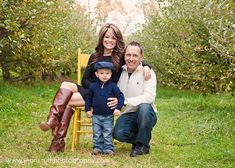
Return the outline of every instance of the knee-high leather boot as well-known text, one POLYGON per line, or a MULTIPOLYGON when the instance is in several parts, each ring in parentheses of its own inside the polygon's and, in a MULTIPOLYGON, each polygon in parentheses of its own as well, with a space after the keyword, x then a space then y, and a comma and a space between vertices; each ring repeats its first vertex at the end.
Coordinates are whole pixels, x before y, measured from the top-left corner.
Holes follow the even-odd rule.
POLYGON ((66 137, 68 128, 69 128, 70 121, 73 115, 74 111, 72 108, 67 106, 65 110, 61 119, 60 126, 57 131, 56 134, 53 139, 49 148, 49 151, 52 152, 63 152, 65 148, 65 143, 64 138, 66 137))
POLYGON ((59 88, 54 97, 54 99, 50 108, 50 111, 47 120, 47 122, 40 123, 39 127, 44 131, 46 131, 52 128, 53 129, 52 132, 55 132, 53 131, 55 127, 58 127, 61 119, 61 116, 63 116, 64 111, 67 105, 73 94, 73 92, 69 90, 64 88, 59 88))

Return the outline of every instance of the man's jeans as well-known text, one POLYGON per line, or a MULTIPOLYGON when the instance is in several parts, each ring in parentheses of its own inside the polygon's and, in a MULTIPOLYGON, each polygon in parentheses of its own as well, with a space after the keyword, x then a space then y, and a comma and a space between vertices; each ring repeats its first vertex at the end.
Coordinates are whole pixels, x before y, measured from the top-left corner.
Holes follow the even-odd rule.
POLYGON ((93 115, 92 117, 93 135, 93 150, 98 150, 101 152, 105 152, 103 153, 110 151, 114 151, 114 146, 112 141, 113 139, 112 133, 113 129, 113 125, 114 119, 113 115, 104 116, 102 115, 93 115))
POLYGON ((157 121, 157 116, 152 107, 151 104, 142 103, 144 104, 140 104, 137 111, 123 114, 117 119, 114 129, 114 138, 120 141, 130 143, 135 145, 139 144, 142 144, 149 148, 149 143, 151 138, 151 134, 152 128, 153 128, 157 121))

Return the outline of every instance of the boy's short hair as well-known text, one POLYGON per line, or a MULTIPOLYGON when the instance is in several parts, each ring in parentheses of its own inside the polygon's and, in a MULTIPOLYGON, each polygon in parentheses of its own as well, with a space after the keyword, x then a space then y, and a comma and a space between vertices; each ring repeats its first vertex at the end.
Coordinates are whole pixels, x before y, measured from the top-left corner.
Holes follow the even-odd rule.
POLYGON ((94 68, 96 72, 98 69, 110 69, 111 71, 114 70, 114 67, 112 63, 108 62, 107 62, 102 61, 95 63, 94 68))

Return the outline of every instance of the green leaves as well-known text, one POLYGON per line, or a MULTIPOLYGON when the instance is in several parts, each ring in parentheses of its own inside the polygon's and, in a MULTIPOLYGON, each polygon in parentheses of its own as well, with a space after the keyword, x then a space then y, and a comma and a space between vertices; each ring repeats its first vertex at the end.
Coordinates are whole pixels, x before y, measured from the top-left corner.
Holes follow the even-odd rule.
POLYGON ((134 35, 136 39, 142 43, 145 47, 145 58, 151 63, 158 74, 158 78, 159 82, 165 85, 180 88, 195 89, 206 93, 210 92, 229 91, 235 91, 235 79, 234 75, 235 71, 234 67, 235 61, 235 53, 234 51, 235 43, 234 39, 235 33, 233 26, 235 22, 235 5, 232 0, 222 1, 209 1, 204 0, 200 1, 194 0, 185 1, 175 0, 171 0, 168 6, 163 6, 160 11, 161 12, 149 16, 147 25, 143 29, 143 30, 134 35))
POLYGON ((38 76, 46 70, 47 71, 55 74, 65 68, 68 69, 76 68, 76 54, 78 46, 79 48, 91 50, 91 46, 93 47, 94 39, 94 31, 85 15, 80 12, 80 6, 73 2, 50 0, 44 1, 38 0, 36 1, 0 1, 0 10, 1 14, 0 23, 0 52, 1 56, 0 63, 3 75, 8 74, 2 78, 8 80, 21 77, 26 76, 30 73, 34 76, 38 76), (91 43, 86 40, 93 40, 91 43))

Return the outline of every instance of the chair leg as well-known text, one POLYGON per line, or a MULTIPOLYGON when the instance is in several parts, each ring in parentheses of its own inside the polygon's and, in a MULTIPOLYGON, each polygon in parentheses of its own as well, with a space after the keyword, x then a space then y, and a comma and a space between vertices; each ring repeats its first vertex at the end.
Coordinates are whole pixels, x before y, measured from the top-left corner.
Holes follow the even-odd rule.
POLYGON ((81 114, 82 116, 83 109, 79 108, 78 107, 75 111, 74 116, 73 128, 72 135, 72 140, 71 151, 75 151, 77 144, 81 143, 80 142, 80 138, 82 133, 90 133, 93 131, 89 132, 91 131, 83 131, 82 132, 81 127, 86 125, 88 126, 92 126, 91 125, 83 124, 88 122, 81 121, 82 117, 81 114))
POLYGON ((73 125, 72 140, 71 151, 75 151, 75 150, 77 143, 77 132, 76 134, 77 128, 77 124, 78 126, 77 120, 78 112, 79 111, 75 110, 74 117, 73 125))
MULTIPOLYGON (((76 139, 77 143, 80 143, 80 136, 81 132, 80 134, 81 128, 81 122, 78 122, 77 127, 77 138, 76 139)), ((78 112, 78 116, 77 120, 81 121, 81 110, 80 108, 78 112)))

